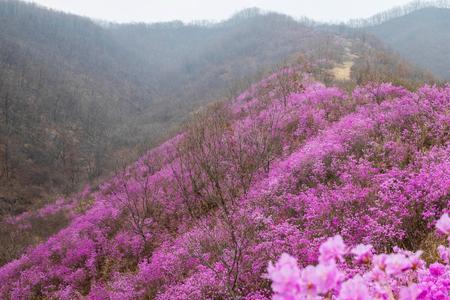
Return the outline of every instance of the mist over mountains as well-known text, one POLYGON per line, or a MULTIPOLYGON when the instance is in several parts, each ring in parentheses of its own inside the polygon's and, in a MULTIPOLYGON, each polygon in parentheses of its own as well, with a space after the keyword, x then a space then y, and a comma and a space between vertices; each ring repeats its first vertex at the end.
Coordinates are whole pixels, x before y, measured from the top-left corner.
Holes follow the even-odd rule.
MULTIPOLYGON (((185 119, 189 111, 202 104, 229 96, 236 86, 247 84, 248 80, 295 56, 296 53, 309 51, 318 57, 327 55, 325 48, 320 49, 316 46, 329 44, 334 54, 344 51, 333 45, 333 37, 293 21, 288 17, 274 14, 263 16, 256 14, 251 17, 238 16, 224 23, 213 26, 187 25, 176 23, 148 25, 143 24, 102 26, 88 19, 48 10, 44 8, 16 1, 0 1, 0 17, 2 22, 0 56, 1 67, 2 131, 2 180, 18 185, 24 199, 45 191, 73 191, 80 183, 95 178, 105 170, 112 170, 118 160, 127 160, 156 143, 185 119), (37 187, 32 192, 23 194, 22 186, 37 187), (276 34, 281 30, 283 35, 276 34)), ((6 192, 14 195, 14 187, 8 187, 6 192)))

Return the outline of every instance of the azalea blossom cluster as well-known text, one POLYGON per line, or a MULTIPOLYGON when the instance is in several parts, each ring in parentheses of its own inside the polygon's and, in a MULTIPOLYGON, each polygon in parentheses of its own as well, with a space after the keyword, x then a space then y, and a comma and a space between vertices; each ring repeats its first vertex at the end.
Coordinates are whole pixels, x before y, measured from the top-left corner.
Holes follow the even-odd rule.
MULTIPOLYGON (((81 196, 76 202, 85 204, 82 209, 66 207, 67 201, 58 202, 69 217, 70 224, 46 241, 29 250, 20 258, 0 268, 0 299, 227 299, 266 300, 271 298, 270 280, 261 278, 267 271, 267 262, 277 260, 284 252, 298 258, 298 262, 286 255, 269 270, 275 293, 281 297, 313 297, 352 299, 353 288, 360 288, 359 294, 384 299, 397 298, 409 291, 413 300, 416 292, 428 288, 433 297, 448 286, 448 247, 439 247, 442 265, 425 266, 418 253, 398 250, 393 254, 375 254, 400 246, 411 251, 433 239, 433 227, 441 216, 450 209, 450 86, 425 86, 413 92, 389 83, 360 86, 349 92, 336 87, 327 87, 292 67, 274 74, 254 85, 235 99, 200 115, 187 130, 149 152, 98 187, 81 196), (324 237, 341 235, 325 242, 324 237)), ((437 225, 445 234, 449 229, 444 217, 437 225)), ((43 216, 58 209, 51 207, 41 211, 43 216)), ((423 252, 428 255, 435 251, 429 246, 423 252)))
MULTIPOLYGON (((412 252, 396 248, 393 254, 375 254, 372 246, 360 244, 350 249, 344 243, 341 236, 338 235, 329 239, 320 246, 319 264, 315 266, 310 265, 300 270, 295 258, 285 253, 280 258, 276 264, 269 263, 268 276, 272 281, 273 300, 318 299, 358 300, 381 299, 403 300, 448 299, 450 295, 450 279, 449 248, 444 246, 438 246, 440 261, 428 265, 421 259, 422 251, 412 252), (345 261, 344 256, 349 256, 349 262, 345 261)), ((439 232, 446 235, 450 242, 450 217, 445 213, 438 221, 436 225, 439 232)))

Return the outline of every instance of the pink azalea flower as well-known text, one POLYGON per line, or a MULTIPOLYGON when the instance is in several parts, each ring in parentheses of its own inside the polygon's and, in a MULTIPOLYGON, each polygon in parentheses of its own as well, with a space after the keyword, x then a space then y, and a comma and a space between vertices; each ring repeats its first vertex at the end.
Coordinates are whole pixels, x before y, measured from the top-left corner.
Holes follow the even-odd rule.
POLYGON ((425 264, 423 260, 420 258, 423 253, 423 251, 418 251, 409 256, 410 266, 411 264, 411 269, 415 270, 423 268, 425 264))
POLYGON ((396 275, 401 273, 411 268, 411 264, 407 257, 404 256, 406 255, 400 254, 390 254, 386 259, 386 273, 389 275, 396 275))
POLYGON ((317 296, 318 292, 318 289, 316 279, 316 270, 314 266, 308 266, 302 270, 301 276, 300 283, 302 294, 303 295, 307 297, 312 297, 317 296))
POLYGON ((449 263, 449 252, 450 252, 448 248, 441 245, 437 248, 439 255, 439 256, 445 263, 449 263))
POLYGON ((315 280, 318 291, 321 294, 325 294, 330 291, 335 289, 343 278, 343 274, 337 268, 336 264, 329 264, 327 265, 319 264, 316 268, 315 280))
POLYGON ((341 236, 337 234, 337 236, 326 239, 328 240, 320 246, 319 251, 320 252, 319 261, 324 264, 332 263, 336 261, 336 259, 342 262, 343 258, 343 255, 347 254, 346 253, 346 247, 341 236))
POLYGON ((358 275, 353 278, 343 283, 338 297, 337 299, 340 300, 365 300, 372 299, 369 294, 369 291, 361 276, 358 275))
POLYGON ((382 282, 386 280, 387 276, 385 272, 377 267, 376 267, 368 273, 367 276, 369 279, 375 282, 382 282))
POLYGON ((421 299, 420 296, 421 298, 422 291, 417 285, 413 284, 413 285, 404 288, 400 291, 400 295, 399 300, 416 300, 421 299))
POLYGON ((386 263, 386 262, 388 255, 384 254, 382 254, 374 256, 373 261, 373 263, 376 269, 383 271, 385 271, 387 266, 386 263))
POLYGON ((355 256, 356 262, 366 264, 370 263, 373 257, 373 247, 374 246, 370 245, 359 244, 351 250, 351 253, 355 256))
POLYGON ((436 224, 436 228, 442 233, 446 235, 450 235, 450 218, 448 214, 446 213, 438 220, 436 224))
POLYGON ((306 267, 302 272, 301 277, 301 286, 302 294, 308 297, 314 296, 318 294, 326 294, 336 288, 343 278, 342 274, 337 268, 336 264, 320 264, 315 267, 311 266, 306 267))
POLYGON ((445 272, 445 266, 439 263, 434 263, 430 265, 429 270, 430 274, 435 277, 438 277, 444 274, 445 272))
POLYGON ((293 299, 297 299, 300 294, 300 271, 297 264, 297 260, 293 257, 285 253, 284 253, 279 260, 274 266, 272 262, 269 263, 268 272, 268 276, 272 281, 272 288, 277 298, 274 297, 274 299, 286 299, 284 300, 293 299))

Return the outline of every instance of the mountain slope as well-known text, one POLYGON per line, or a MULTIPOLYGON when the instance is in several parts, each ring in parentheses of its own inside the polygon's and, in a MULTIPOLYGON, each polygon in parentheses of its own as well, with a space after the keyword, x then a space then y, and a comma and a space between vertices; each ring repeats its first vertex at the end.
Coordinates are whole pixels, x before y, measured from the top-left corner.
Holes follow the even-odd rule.
POLYGON ((140 64, 114 41, 104 29, 87 19, 56 12, 15 1, 1 1, 0 6, 0 18, 2 25, 0 36, 0 57, 1 141, 1 177, 4 196, 29 198, 33 200, 43 194, 73 190, 81 182, 99 175, 111 154, 110 145, 118 142, 114 125, 137 111, 143 100, 152 96, 142 87, 150 83, 139 80, 141 75, 129 66, 140 64))
POLYGON ((344 61, 348 53, 355 55, 350 77, 358 84, 370 81, 397 81, 412 87, 432 78, 391 54, 384 47, 363 41, 362 37, 349 34, 343 35, 337 30, 331 31, 297 22, 289 17, 274 13, 263 14, 255 9, 246 10, 221 23, 213 24, 185 24, 178 22, 155 24, 99 24, 88 19, 13 0, 0 1, 0 19, 2 23, 0 34, 0 124, 0 197, 7 203, 16 203, 12 211, 9 205, 0 206, 0 214, 22 211, 32 203, 62 193, 68 194, 78 189, 85 183, 106 174, 117 167, 117 161, 128 162, 175 130, 186 119, 189 112, 204 104, 233 95, 276 65, 301 59, 307 69, 316 71, 319 78, 329 83, 332 79, 327 70, 344 61))
POLYGON ((223 23, 210 25, 190 25, 175 23, 144 25, 101 25, 85 18, 45 9, 41 7, 12 0, 0 1, 0 19, 2 26, 0 33, 0 138, 0 195, 8 203, 23 203, 25 207, 31 203, 62 192, 69 193, 78 189, 80 185, 114 169, 118 161, 128 161, 142 151, 155 144, 180 124, 193 109, 208 102, 228 96, 235 87, 245 86, 250 78, 256 77, 288 59, 295 58, 299 52, 309 56, 338 58, 342 50, 334 36, 316 31, 285 16, 274 14, 261 15, 258 11, 247 11, 223 23))
POLYGON ((446 8, 437 8, 429 7, 417 10, 403 16, 393 18, 380 24, 374 26, 370 26, 365 29, 373 34, 386 44, 399 53, 405 58, 423 68, 431 71, 437 76, 443 79, 450 79, 450 9, 446 8))
MULTIPOLYGON (((0 1, 0 17, 2 24, 0 36, 0 217, 6 220, 15 215, 27 214, 49 202, 51 212, 53 203, 61 204, 60 194, 71 195, 68 199, 79 199, 72 193, 88 183, 101 181, 98 176, 106 177, 124 163, 129 163, 141 153, 157 144, 189 117, 189 113, 204 104, 233 97, 256 79, 269 72, 278 64, 299 63, 303 71, 311 72, 315 78, 330 84, 333 80, 330 69, 350 57, 355 61, 349 75, 352 81, 339 83, 348 86, 367 82, 396 81, 413 89, 431 78, 374 43, 369 43, 365 37, 305 25, 286 16, 274 13, 263 14, 255 9, 246 10, 221 23, 213 24, 183 24, 179 22, 156 24, 99 24, 88 19, 49 10, 14 0, 0 1)), ((32 218, 31 227, 18 227, 10 224, 0 227, 0 233, 8 242, 0 243, 0 264, 19 256, 27 247, 45 239, 65 226, 69 220, 64 213, 46 217, 32 218)), ((290 90, 281 78, 277 84, 284 89, 285 97, 290 90)), ((63 205, 84 212, 85 204, 79 207, 72 203, 63 205)))
MULTIPOLYGON (((363 242, 372 244, 376 251, 389 249, 398 244, 413 252, 421 245, 434 245, 438 238, 433 236, 431 226, 448 207, 450 198, 449 129, 450 88, 425 86, 414 92, 386 83, 358 87, 349 93, 335 87, 325 87, 297 68, 283 69, 253 85, 234 100, 212 105, 194 115, 184 132, 148 153, 93 191, 88 191, 76 197, 60 201, 35 213, 8 219, 9 223, 26 228, 34 218, 62 213, 70 219, 70 224, 47 241, 28 251, 19 259, 0 268, 0 296, 6 299, 36 299, 47 298, 70 299, 270 299, 270 282, 264 277, 268 262, 277 259, 284 251, 294 255, 302 265, 315 262, 318 247, 326 237, 341 233, 350 247, 363 242)), ((430 246, 429 253, 436 251, 430 246)))

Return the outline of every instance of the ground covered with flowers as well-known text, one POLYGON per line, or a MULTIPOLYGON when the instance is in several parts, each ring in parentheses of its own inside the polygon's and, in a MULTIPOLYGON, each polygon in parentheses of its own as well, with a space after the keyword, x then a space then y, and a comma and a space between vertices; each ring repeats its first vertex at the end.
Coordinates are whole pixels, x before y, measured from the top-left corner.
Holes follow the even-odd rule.
MULTIPOLYGON (((148 153, 99 187, 85 191, 73 199, 63 200, 38 212, 45 216, 62 212, 68 215, 69 225, 51 238, 26 252, 22 257, 0 268, 0 299, 241 299, 448 299, 450 287, 449 249, 441 245, 446 239, 433 231, 434 225, 444 234, 449 234, 450 166, 450 86, 424 86, 413 92, 388 83, 357 87, 351 92, 317 83, 310 77, 292 68, 282 70, 252 86, 233 101, 213 105, 195 115, 184 132, 148 153)), ((25 228, 29 215, 7 220, 25 228)))

